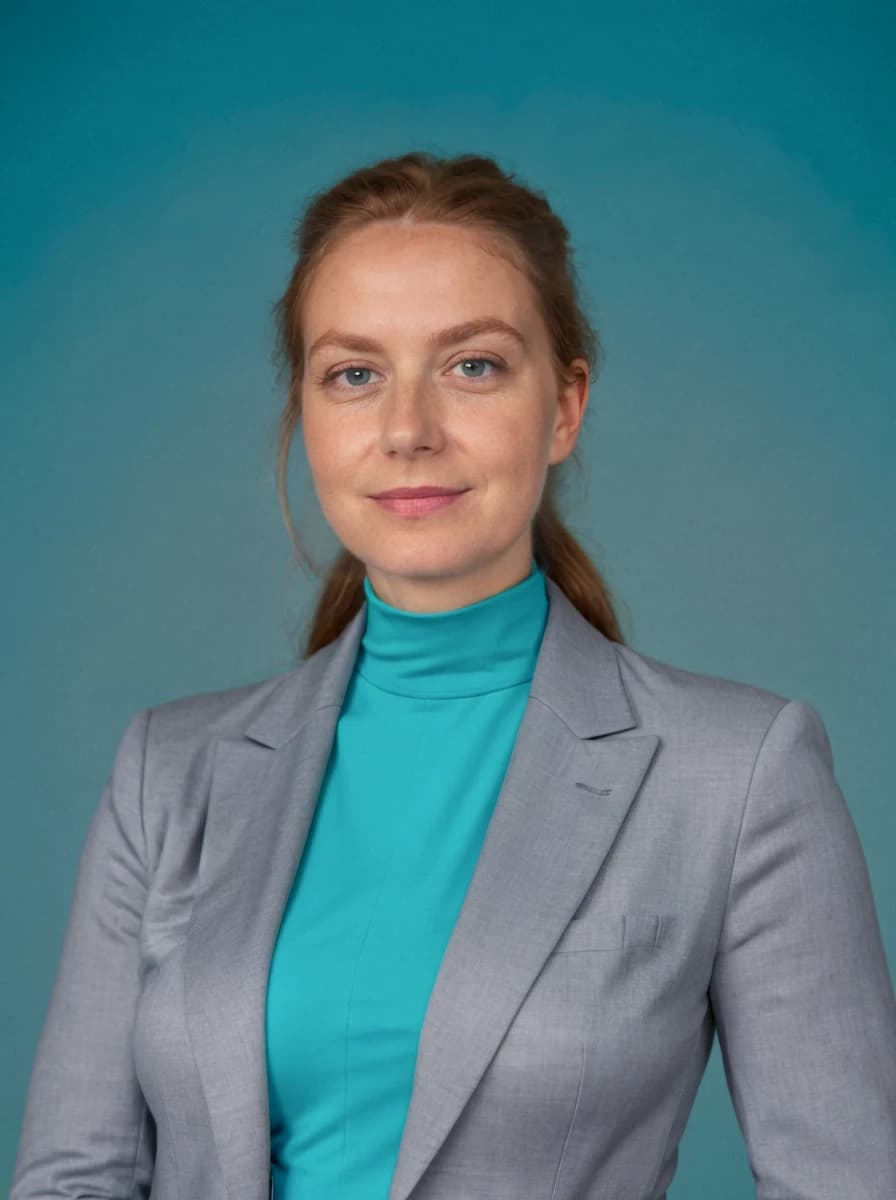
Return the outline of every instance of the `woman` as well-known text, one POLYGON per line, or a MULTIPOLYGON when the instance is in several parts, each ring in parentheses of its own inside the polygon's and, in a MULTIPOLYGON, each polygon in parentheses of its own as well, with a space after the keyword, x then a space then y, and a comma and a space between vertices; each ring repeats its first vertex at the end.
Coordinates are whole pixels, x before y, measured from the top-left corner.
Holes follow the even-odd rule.
POLYGON ((290 381, 278 462, 284 515, 287 453, 299 424, 318 498, 343 548, 324 584, 300 666, 261 683, 175 700, 137 713, 126 727, 84 850, 60 966, 33 1068, 13 1186, 13 1200, 54 1196, 323 1200, 526 1200, 664 1197, 715 1032, 760 1196, 874 1200, 896 1197, 896 1007, 862 848, 836 780, 825 725, 811 705, 752 686, 670 667, 624 645, 605 584, 554 509, 555 470, 575 449, 599 347, 578 304, 565 227, 543 199, 484 158, 411 154, 359 170, 312 200, 297 234, 298 262, 276 312, 290 381))

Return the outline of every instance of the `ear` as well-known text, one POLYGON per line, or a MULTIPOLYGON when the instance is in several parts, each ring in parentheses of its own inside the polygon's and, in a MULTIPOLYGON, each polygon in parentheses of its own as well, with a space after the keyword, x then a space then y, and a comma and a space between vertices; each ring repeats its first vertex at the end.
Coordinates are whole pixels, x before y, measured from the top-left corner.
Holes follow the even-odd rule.
POLYGON ((581 429, 589 397, 590 376, 587 361, 583 358, 575 358, 566 369, 565 377, 558 389, 556 410, 550 450, 549 465, 562 462, 573 452, 581 429))

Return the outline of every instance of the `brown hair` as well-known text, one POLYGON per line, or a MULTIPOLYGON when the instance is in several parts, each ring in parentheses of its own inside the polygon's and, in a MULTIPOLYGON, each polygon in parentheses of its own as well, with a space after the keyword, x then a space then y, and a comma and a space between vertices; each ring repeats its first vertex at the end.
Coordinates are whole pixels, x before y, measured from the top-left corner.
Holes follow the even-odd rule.
MULTIPOLYGON (((594 378, 603 350, 580 305, 576 272, 568 245, 569 233, 542 193, 524 186, 489 157, 469 154, 445 159, 420 150, 360 168, 310 198, 296 228, 292 246, 298 256, 285 291, 273 308, 277 331, 276 357, 289 374, 288 395, 279 419, 277 483, 281 509, 295 552, 317 574, 321 574, 299 544, 290 514, 286 486, 288 457, 295 428, 300 423, 304 354, 301 313, 313 272, 337 240, 375 220, 445 221, 483 232, 497 252, 508 255, 530 280, 549 335, 558 380, 575 357, 585 357, 594 378)), ((570 458, 581 468, 574 451, 564 463, 550 465, 533 524, 533 558, 591 624, 614 642, 624 642, 606 583, 581 545, 559 517, 556 507, 557 472, 570 458)), ((302 657, 307 658, 336 638, 364 603, 365 564, 343 546, 327 572, 310 623, 302 657)))

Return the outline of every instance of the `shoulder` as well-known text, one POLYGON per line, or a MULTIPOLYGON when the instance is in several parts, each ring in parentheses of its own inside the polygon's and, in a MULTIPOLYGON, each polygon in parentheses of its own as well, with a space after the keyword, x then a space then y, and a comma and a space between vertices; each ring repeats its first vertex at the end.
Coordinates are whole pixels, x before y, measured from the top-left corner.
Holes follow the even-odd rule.
POLYGON ((616 643, 615 647, 621 680, 640 725, 666 736, 677 732, 679 736, 698 737, 703 744, 715 738, 719 744, 730 743, 732 739, 749 742, 761 739, 782 710, 790 704, 809 708, 776 691, 751 682, 688 669, 655 658, 626 645, 616 643))
POLYGON ((148 710, 149 718, 148 743, 157 747, 163 745, 174 752, 220 738, 239 736, 282 684, 294 677, 301 668, 297 667, 255 681, 224 689, 202 691, 176 697, 151 706, 148 710))
POLYGON ((295 676, 301 668, 294 669, 233 687, 182 695, 145 708, 132 718, 119 749, 120 757, 133 756, 132 777, 139 782, 140 806, 150 862, 156 865, 170 836, 188 845, 195 824, 202 822, 209 794, 219 742, 241 739, 257 715, 285 683, 295 676), (137 747, 137 730, 141 730, 141 746, 137 747))
POLYGON ((715 795, 725 783, 743 800, 751 789, 768 791, 771 806, 786 807, 785 797, 798 804, 806 794, 835 794, 833 783, 834 760, 830 737, 822 716, 812 704, 745 681, 684 669, 616 644, 620 675, 640 728, 659 735, 668 766, 691 798, 709 785, 715 795))

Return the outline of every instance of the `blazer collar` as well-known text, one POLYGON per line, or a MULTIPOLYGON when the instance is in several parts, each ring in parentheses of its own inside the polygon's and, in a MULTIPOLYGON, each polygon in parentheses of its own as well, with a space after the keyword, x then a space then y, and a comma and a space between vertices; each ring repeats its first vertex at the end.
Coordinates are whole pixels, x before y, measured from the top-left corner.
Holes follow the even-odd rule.
MULTIPOLYGON (((614 644, 586 620, 551 577, 545 577, 549 603, 548 616, 529 696, 549 707, 578 738, 590 738, 633 728, 637 722, 622 683, 614 644)), ((246 736, 276 750, 292 738, 313 711, 342 705, 366 623, 366 600, 338 637, 297 668, 285 674, 278 688, 266 696, 264 704, 245 727, 246 736)))
MULTIPOLYGON (((623 685, 614 644, 586 621, 557 585, 548 579, 549 611, 527 705, 469 888, 444 954, 421 1028, 412 1094, 387 1200, 407 1200, 460 1116, 535 979, 598 874, 659 744, 656 734, 632 731, 638 722, 623 685), (491 998, 484 1012, 477 997, 491 998)), ((230 1200, 268 1200, 270 1141, 265 1033, 266 988, 273 947, 309 829, 365 621, 363 606, 334 641, 261 693, 242 732, 217 738, 191 918, 184 949, 185 1019, 230 1200)))

